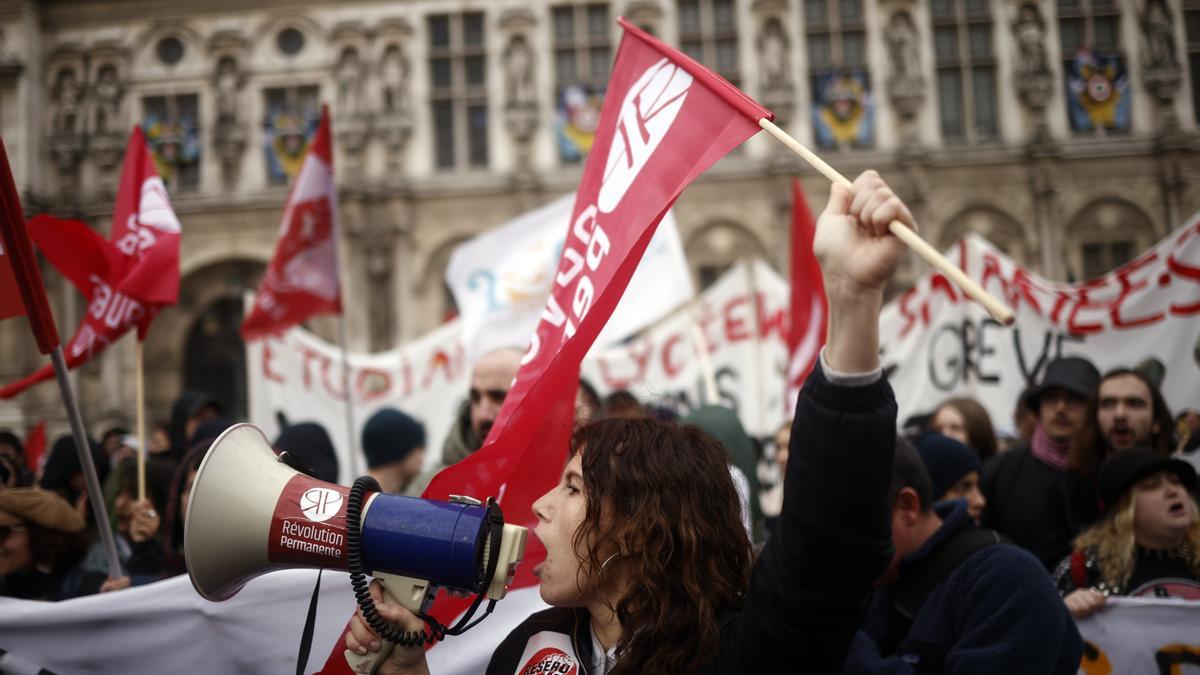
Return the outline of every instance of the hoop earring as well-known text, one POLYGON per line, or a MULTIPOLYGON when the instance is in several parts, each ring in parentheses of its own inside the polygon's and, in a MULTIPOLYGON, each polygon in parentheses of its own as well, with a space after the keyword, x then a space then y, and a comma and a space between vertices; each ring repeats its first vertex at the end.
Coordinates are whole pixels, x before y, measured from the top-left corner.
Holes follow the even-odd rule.
POLYGON ((619 553, 614 553, 607 558, 602 564, 600 568, 600 572, 602 573, 607 565, 611 560, 619 555, 619 553))

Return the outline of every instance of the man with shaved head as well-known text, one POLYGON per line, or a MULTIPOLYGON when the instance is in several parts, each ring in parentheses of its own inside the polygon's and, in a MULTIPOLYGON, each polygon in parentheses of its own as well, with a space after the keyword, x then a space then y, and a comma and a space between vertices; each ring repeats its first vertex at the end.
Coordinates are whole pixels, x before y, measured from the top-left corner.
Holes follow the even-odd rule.
POLYGON ((441 463, 413 480, 405 490, 405 494, 419 497, 434 476, 443 469, 464 459, 481 447, 493 425, 519 368, 522 352, 514 348, 501 348, 485 354, 475 364, 472 372, 468 399, 462 403, 443 445, 441 463))

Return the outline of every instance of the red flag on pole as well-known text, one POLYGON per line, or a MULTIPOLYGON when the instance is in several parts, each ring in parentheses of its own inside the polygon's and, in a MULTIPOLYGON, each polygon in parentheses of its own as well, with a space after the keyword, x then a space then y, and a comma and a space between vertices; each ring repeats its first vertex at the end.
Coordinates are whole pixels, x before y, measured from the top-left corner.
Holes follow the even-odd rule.
POLYGON ((333 173, 328 109, 323 107, 319 128, 289 195, 282 218, 276 251, 263 278, 251 312, 243 322, 241 334, 246 341, 283 331, 319 313, 341 313, 337 252, 337 201, 333 173))
MULTIPOLYGON (((573 422, 580 363, 615 308, 659 222, 684 188, 714 163, 759 130, 758 120, 772 114, 719 76, 620 18, 625 32, 614 63, 592 151, 586 163, 552 291, 523 362, 493 428, 481 449, 437 475, 423 494, 425 498, 446 499, 452 494, 498 498, 507 521, 532 529, 536 523, 531 504, 556 484, 565 462, 573 422)), ((546 556, 542 543, 531 537, 513 584, 517 589, 538 584, 531 571, 546 556)), ((441 596, 432 610, 444 623, 466 608, 468 601, 441 596)), ((347 672, 340 643, 326 665, 326 673, 347 672)))
POLYGON ((31 472, 36 473, 38 469, 45 451, 46 445, 46 424, 45 420, 41 420, 31 429, 24 443, 24 449, 27 465, 31 472))
POLYGON ((14 275, 11 258, 5 249, 4 242, 0 239, 0 320, 23 315, 25 314, 25 309, 21 299, 21 294, 14 275))
MULTIPOLYGON (((176 302, 178 294, 181 227, 169 202, 164 183, 158 175, 140 127, 134 126, 127 146, 113 216, 111 239, 106 241, 82 222, 39 215, 29 221, 30 235, 44 255, 89 301, 83 321, 65 349, 68 368, 75 368, 101 352, 132 327, 137 327, 139 339, 143 339, 157 310, 176 302)), ((0 398, 10 398, 36 383, 53 377, 53 368, 46 366, 24 379, 0 389, 0 398)))
POLYGON ((793 178, 793 208, 791 234, 790 316, 787 343, 789 358, 787 373, 786 415, 790 416, 794 410, 799 391, 815 363, 826 338, 828 309, 821 271, 813 249, 816 225, 799 181, 793 178))

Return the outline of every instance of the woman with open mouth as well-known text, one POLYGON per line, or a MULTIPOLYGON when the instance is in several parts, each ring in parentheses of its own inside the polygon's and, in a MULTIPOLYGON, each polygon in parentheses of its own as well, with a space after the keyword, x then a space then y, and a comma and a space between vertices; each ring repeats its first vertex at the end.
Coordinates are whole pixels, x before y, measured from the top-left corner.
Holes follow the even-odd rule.
POLYGON ((1200 511, 1191 495, 1196 485, 1196 472, 1188 462, 1162 457, 1147 450, 1132 449, 1116 453, 1105 462, 1100 471, 1099 487, 1104 515, 1101 521, 1081 534, 1075 541, 1075 551, 1058 565, 1053 576, 1072 616, 1080 620, 1102 609, 1108 596, 1119 595, 1183 598, 1200 601, 1200 511))

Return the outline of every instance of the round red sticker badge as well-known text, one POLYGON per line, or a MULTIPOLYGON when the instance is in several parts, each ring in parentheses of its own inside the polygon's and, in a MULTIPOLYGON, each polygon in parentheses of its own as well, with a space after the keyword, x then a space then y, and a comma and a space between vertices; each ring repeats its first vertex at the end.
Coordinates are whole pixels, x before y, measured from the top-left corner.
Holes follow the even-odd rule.
POLYGON ((558 648, 551 647, 540 650, 533 655, 519 671, 519 675, 578 675, 579 670, 576 660, 558 648))

